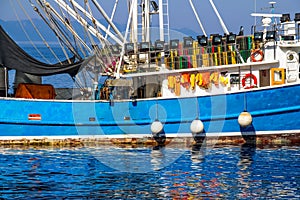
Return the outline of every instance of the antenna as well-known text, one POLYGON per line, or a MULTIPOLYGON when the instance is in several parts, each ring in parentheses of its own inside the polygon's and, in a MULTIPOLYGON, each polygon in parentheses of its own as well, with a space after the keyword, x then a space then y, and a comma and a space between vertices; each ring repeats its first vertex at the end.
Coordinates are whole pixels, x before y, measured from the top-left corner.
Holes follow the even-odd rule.
POLYGON ((276 2, 274 1, 270 1, 269 3, 271 6, 271 8, 274 8, 274 4, 276 4, 276 2))
POLYGON ((269 4, 271 6, 267 7, 264 7, 260 9, 263 10, 267 10, 271 9, 271 11, 274 11, 275 6, 273 6, 277 3, 274 1, 270 1, 269 4))
MULTIPOLYGON (((268 3, 272 6, 270 7, 271 9, 271 13, 274 14, 274 9, 275 11, 274 7, 275 9, 274 4, 276 4, 276 2, 275 1, 271 1, 268 3)), ((272 23, 275 23, 274 18, 273 16, 272 19, 272 23)))

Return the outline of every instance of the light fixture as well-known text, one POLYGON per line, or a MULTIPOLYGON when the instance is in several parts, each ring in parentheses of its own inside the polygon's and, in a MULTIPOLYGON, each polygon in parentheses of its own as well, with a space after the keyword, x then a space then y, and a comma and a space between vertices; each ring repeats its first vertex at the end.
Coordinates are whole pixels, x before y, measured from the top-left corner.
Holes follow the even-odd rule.
POLYGON ((116 45, 111 45, 110 47, 113 54, 119 54, 120 52, 120 50, 119 45, 115 44, 116 45))
POLYGON ((197 36, 198 44, 202 46, 207 46, 208 44, 208 39, 205 35, 199 36, 201 35, 197 36))
POLYGON ((232 33, 228 35, 226 35, 226 42, 229 44, 235 43, 236 41, 236 34, 232 34, 232 33))
POLYGON ((218 34, 214 34, 216 35, 212 35, 212 44, 215 45, 220 45, 222 42, 222 36, 218 34))
POLYGON ((282 17, 280 19, 281 23, 287 22, 290 21, 290 14, 282 14, 282 17))
POLYGON ((281 38, 283 41, 293 41, 294 39, 294 35, 282 35, 281 38))
POLYGON ((155 12, 157 12, 159 7, 158 6, 156 2, 155 1, 151 1, 151 5, 153 8, 155 12))
POLYGON ((177 39, 173 39, 175 40, 170 40, 170 48, 173 49, 177 49, 179 46, 179 40, 177 39))
POLYGON ((148 42, 141 42, 139 45, 140 50, 148 50, 150 47, 150 43, 148 42))
POLYGON ((296 13, 295 16, 294 22, 295 20, 295 22, 299 22, 300 20, 300 13, 296 13))
POLYGON ((267 31, 266 36, 266 40, 275 40, 276 35, 275 31, 267 31))
POLYGON ((127 53, 129 53, 133 54, 134 52, 134 43, 126 43, 125 46, 125 53, 129 54, 127 53))
POLYGON ((155 43, 155 49, 158 50, 164 50, 164 41, 156 40, 155 43))
POLYGON ((192 47, 193 45, 193 38, 191 37, 184 37, 183 40, 184 44, 183 42, 183 47, 186 48, 192 47))
POLYGON ((262 42, 263 40, 263 32, 255 32, 254 35, 254 41, 257 41, 262 42))
POLYGON ((238 35, 241 36, 245 35, 244 34, 244 27, 242 26, 240 26, 240 30, 238 35))

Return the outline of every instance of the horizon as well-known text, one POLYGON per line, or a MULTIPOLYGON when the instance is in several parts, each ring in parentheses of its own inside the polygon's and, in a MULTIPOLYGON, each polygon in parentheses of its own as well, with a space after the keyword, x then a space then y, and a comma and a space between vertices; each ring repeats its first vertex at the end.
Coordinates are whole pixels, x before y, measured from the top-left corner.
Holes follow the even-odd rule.
MULTIPOLYGON (((269 0, 246 0, 242 1, 238 0, 213 0, 229 32, 238 33, 241 26, 244 27, 245 34, 251 34, 251 26, 256 23, 260 23, 260 18, 251 17, 250 14, 254 12, 263 13, 270 13, 271 11, 269 0), (240 9, 236 9, 237 6, 240 9)), ((200 28, 200 27, 195 18, 191 7, 188 1, 174 0, 169 2, 169 6, 170 30, 189 30, 198 35, 202 35, 203 33, 200 28)), ((206 32, 208 35, 217 33, 223 35, 224 32, 215 13, 214 13, 209 1, 194 1, 193 2, 206 32), (202 12, 203 9, 206 12, 202 12)), ((18 5, 16 1, 0 0, 5 1, 0 8, 0 18, 1 22, 0 25, 4 25, 8 23, 12 23, 16 22, 18 18, 23 21, 28 19, 20 7, 14 10, 11 5, 18 5)), ((300 0, 277 0, 275 6, 275 13, 285 14, 289 12, 293 21, 295 13, 300 13, 300 0)), ((120 1, 117 10, 114 22, 122 26, 126 26, 127 20, 127 14, 126 1, 120 1), (121 9, 126 10, 120 12, 121 9)), ((110 14, 114 1, 104 1, 100 3, 109 15, 110 14)), ((30 17, 34 19, 41 19, 32 9, 29 3, 22 5, 25 9, 31 11, 30 17)), ((104 18, 102 17, 96 18, 100 20, 104 18)), ((12 37, 16 37, 14 32, 12 37)))

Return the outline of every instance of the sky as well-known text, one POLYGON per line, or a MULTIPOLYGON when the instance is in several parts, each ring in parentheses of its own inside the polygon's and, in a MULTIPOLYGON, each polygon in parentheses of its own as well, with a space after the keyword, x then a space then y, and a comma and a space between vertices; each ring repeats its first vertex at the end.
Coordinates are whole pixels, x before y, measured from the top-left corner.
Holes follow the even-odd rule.
MULTIPOLYGON (((254 12, 259 12, 270 13, 270 7, 269 0, 214 0, 214 2, 229 32, 238 33, 240 26, 244 26, 245 32, 250 34, 251 27, 254 23, 254 18, 249 15, 254 12)), ((169 6, 170 28, 183 28, 192 30, 200 34, 203 34, 195 18, 188 0, 169 0, 169 6)), ((224 33, 212 8, 208 0, 193 0, 194 4, 204 28, 207 33, 218 33, 222 34, 224 33)), ((29 3, 29 0, 0 0, 0 20, 6 21, 15 20, 16 18, 15 11, 21 19, 26 19, 26 16, 23 14, 22 9, 18 8, 15 10, 10 6, 19 4, 16 2, 21 2, 25 9, 32 12, 32 8, 29 3)), ((294 19, 295 13, 300 13, 300 0, 273 0, 276 1, 274 13, 291 13, 291 19, 294 19)), ((127 0, 119 0, 120 4, 117 9, 117 13, 114 20, 121 24, 126 24, 127 20, 128 9, 126 8, 127 4, 127 0)), ((104 9, 110 13, 114 4, 115 0, 98 0, 104 9)), ((38 18, 37 14, 30 14, 31 17, 38 18)), ((52 0, 47 1, 52 2, 52 0)), ((78 1, 82 2, 83 0, 78 1)))

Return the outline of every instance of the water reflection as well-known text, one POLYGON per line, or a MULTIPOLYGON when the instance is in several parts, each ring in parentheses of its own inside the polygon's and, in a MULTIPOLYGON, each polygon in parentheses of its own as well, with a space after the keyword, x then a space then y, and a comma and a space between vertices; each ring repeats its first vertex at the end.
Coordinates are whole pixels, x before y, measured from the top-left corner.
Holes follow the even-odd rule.
POLYGON ((240 198, 249 198, 253 197, 254 193, 253 195, 251 191, 251 186, 252 184, 251 179, 253 171, 253 162, 254 162, 253 158, 255 154, 256 148, 256 144, 253 139, 252 141, 248 141, 244 144, 241 147, 240 155, 240 159, 237 165, 238 165, 238 172, 237 170, 238 178, 238 188, 240 188, 239 194, 238 194, 240 198))
POLYGON ((90 154, 100 162, 106 166, 114 170, 122 172, 137 173, 145 173, 159 170, 175 162, 185 151, 185 149, 168 146, 167 148, 163 146, 158 146, 153 148, 149 147, 142 147, 134 148, 128 147, 106 146, 99 146, 101 147, 90 148, 86 148, 86 152, 90 154))
POLYGON ((300 146, 291 147, 281 146, 274 148, 259 147, 254 143, 248 143, 238 146, 218 146, 212 147, 204 140, 202 144, 198 144, 187 148, 170 146, 156 148, 146 147, 131 148, 127 147, 105 146, 68 149, 53 149, 49 148, 39 149, 22 149, 0 148, 0 170, 1 198, 8 199, 18 198, 23 199, 55 198, 80 199, 84 198, 105 199, 196 199, 210 198, 229 199, 278 198, 292 198, 299 199, 300 193, 298 189, 300 185, 300 146))

